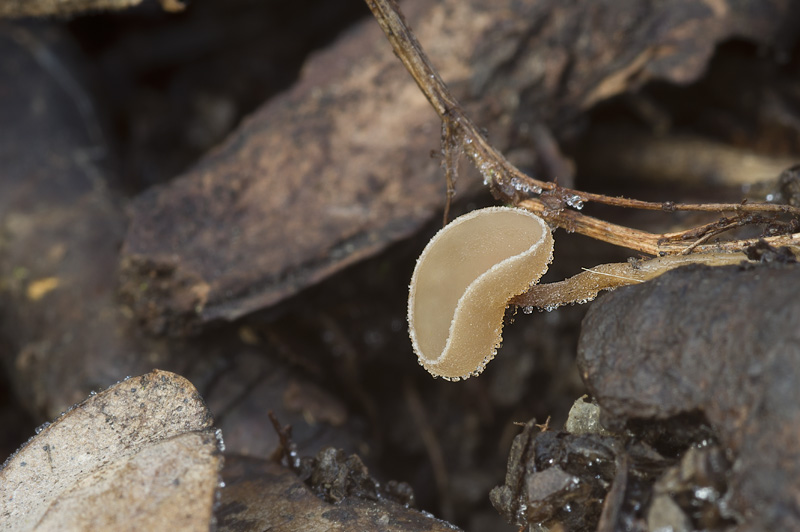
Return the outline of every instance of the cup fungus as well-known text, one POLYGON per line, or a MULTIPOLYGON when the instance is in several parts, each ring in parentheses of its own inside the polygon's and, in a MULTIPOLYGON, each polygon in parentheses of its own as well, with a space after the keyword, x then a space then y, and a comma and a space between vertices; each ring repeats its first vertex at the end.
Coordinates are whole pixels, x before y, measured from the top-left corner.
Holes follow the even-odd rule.
POLYGON ((545 273, 552 258, 553 240, 550 229, 541 218, 525 210, 503 207, 491 207, 471 212, 454 220, 435 235, 425 248, 418 260, 410 284, 408 308, 409 334, 420 364, 432 374, 450 380, 458 380, 479 374, 494 356, 501 342, 504 313, 510 299, 525 291, 545 273))

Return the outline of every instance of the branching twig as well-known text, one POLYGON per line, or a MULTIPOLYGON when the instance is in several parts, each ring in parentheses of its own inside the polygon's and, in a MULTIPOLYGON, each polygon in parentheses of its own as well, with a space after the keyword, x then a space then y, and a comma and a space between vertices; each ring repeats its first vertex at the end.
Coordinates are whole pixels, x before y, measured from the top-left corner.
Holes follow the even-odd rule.
POLYGON ((663 236, 614 224, 561 207, 552 208, 541 199, 531 198, 520 202, 516 205, 537 214, 555 226, 619 246, 655 256, 661 252, 661 247, 659 243, 663 236))
MULTIPOLYGON (((523 173, 492 147, 465 113, 434 68, 406 23, 394 0, 365 0, 386 35, 395 53, 410 73, 443 122, 443 129, 446 171, 448 176, 448 203, 451 193, 454 160, 447 160, 451 147, 459 145, 477 168, 498 198, 535 212, 554 225, 624 247, 655 255, 704 252, 712 250, 740 251, 753 244, 754 240, 740 240, 711 245, 702 245, 706 240, 724 230, 746 224, 763 223, 765 219, 757 217, 749 218, 740 215, 758 213, 768 215, 787 214, 800 219, 800 208, 787 205, 751 203, 726 204, 722 203, 685 204, 669 202, 650 202, 585 192, 562 187, 553 182, 540 181, 523 173), (710 224, 681 233, 657 235, 605 222, 579 213, 566 207, 579 208, 588 201, 614 206, 650 210, 730 213, 739 216, 738 221, 710 224), (674 235, 686 236, 693 233, 697 235, 692 242, 674 235)), ((798 245, 799 234, 772 237, 774 245, 798 245)))

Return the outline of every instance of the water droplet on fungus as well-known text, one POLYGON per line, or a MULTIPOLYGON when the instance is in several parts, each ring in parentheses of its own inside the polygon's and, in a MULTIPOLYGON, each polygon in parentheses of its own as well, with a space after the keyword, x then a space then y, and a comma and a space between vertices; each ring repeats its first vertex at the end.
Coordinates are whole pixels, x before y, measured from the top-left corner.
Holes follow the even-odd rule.
POLYGON ((584 207, 584 203, 581 197, 577 195, 573 195, 566 198, 566 202, 569 206, 574 208, 580 210, 584 207))

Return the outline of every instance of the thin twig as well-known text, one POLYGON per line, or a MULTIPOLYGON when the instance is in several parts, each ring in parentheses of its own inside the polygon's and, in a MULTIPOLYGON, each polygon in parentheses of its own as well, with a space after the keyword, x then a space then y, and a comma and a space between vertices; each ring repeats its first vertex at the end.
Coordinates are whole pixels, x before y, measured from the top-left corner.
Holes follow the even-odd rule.
POLYGON ((404 65, 443 122, 449 123, 449 134, 459 140, 465 152, 486 179, 491 181, 498 180, 509 181, 516 177, 520 183, 543 190, 550 190, 555 187, 554 183, 543 182, 533 179, 519 170, 489 144, 455 99, 422 49, 414 34, 409 28, 399 8, 394 0, 366 0, 366 3, 384 32, 396 55, 404 65))
POLYGON ((664 234, 661 243, 670 242, 681 242, 694 241, 709 234, 714 235, 718 234, 723 231, 755 222, 752 214, 741 214, 730 218, 721 218, 713 222, 678 232, 664 234))
POLYGON ((582 267, 581 269, 586 272, 592 273, 598 275, 604 275, 618 279, 628 282, 632 284, 635 283, 639 283, 646 282, 643 280, 610 273, 606 272, 603 272, 589 268, 582 267))
POLYGON ((273 411, 271 409, 268 413, 268 417, 272 423, 273 427, 279 438, 280 446, 280 452, 283 458, 285 458, 288 467, 294 471, 297 471, 299 464, 297 457, 297 447, 292 438, 292 430, 291 425, 282 426, 273 411))
MULTIPOLYGON (((800 208, 788 205, 756 203, 717 203, 685 204, 669 202, 651 202, 585 192, 559 186, 555 183, 538 180, 523 173, 490 145, 453 96, 422 49, 394 0, 365 0, 397 55, 443 122, 443 132, 445 147, 459 144, 493 190, 500 198, 536 212, 553 225, 584 234, 624 247, 655 255, 682 253, 691 243, 669 242, 669 235, 657 235, 608 223, 582 215, 570 216, 566 206, 578 207, 587 202, 593 202, 620 207, 671 212, 676 211, 782 214, 800 217, 800 208), (540 199, 531 198, 536 194, 541 194, 540 199)), ((743 250, 751 241, 736 241, 726 244, 726 249, 743 250)), ((693 250, 700 251, 706 248, 695 242, 693 250)), ((448 174, 448 202, 452 179, 448 174)), ((796 240, 793 236, 787 239, 796 245, 796 240)))
POLYGON ((651 255, 657 255, 663 251, 659 241, 665 236, 622 226, 591 217, 574 210, 569 210, 562 207, 553 208, 536 197, 519 202, 517 206, 528 210, 542 217, 555 226, 563 228, 570 232, 576 232, 595 239, 651 255))
POLYGON ((782 213, 800 216, 800 208, 783 204, 755 203, 699 203, 650 202, 619 197, 611 197, 599 194, 563 189, 567 193, 573 193, 581 197, 586 202, 592 201, 612 206, 634 208, 643 210, 678 211, 708 212, 767 213, 782 213))
POLYGON ((458 143, 452 142, 453 136, 449 122, 443 120, 442 125, 442 141, 443 163, 445 171, 446 185, 447 189, 445 206, 443 216, 443 226, 447 225, 449 218, 450 205, 455 194, 455 184, 457 179, 458 163, 460 152, 460 147, 458 143))

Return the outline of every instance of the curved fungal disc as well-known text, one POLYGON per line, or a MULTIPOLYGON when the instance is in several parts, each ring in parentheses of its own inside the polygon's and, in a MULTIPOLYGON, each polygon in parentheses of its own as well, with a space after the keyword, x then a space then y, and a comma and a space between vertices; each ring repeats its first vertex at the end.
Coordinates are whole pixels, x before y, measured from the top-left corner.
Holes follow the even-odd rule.
POLYGON ((435 376, 456 380, 479 374, 494 356, 501 342, 504 313, 510 299, 526 290, 544 274, 552 257, 553 241, 550 229, 540 217, 521 209, 502 207, 491 207, 471 212, 454 220, 431 239, 418 260, 411 280, 408 307, 409 334, 420 363, 435 376))

